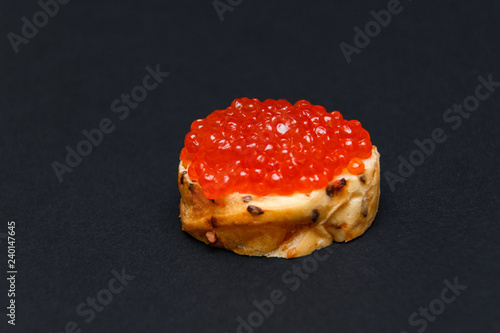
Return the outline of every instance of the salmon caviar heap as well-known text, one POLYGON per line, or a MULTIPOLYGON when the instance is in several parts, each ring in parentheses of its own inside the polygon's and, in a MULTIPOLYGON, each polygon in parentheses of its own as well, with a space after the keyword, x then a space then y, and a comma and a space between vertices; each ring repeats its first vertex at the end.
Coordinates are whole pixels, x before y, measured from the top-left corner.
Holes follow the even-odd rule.
POLYGON ((294 105, 283 99, 276 100, 268 99, 261 103, 258 99, 236 98, 227 109, 215 111, 205 118, 194 121, 191 126, 191 131, 186 135, 185 144, 180 156, 191 180, 198 181, 207 199, 216 199, 224 195, 236 192, 261 196, 268 195, 289 195, 297 192, 306 193, 326 187, 334 177, 346 172, 356 175, 363 173, 365 169, 363 161, 372 155, 372 145, 369 134, 357 120, 345 120, 338 110, 328 114, 324 107, 302 100, 298 101, 294 105))

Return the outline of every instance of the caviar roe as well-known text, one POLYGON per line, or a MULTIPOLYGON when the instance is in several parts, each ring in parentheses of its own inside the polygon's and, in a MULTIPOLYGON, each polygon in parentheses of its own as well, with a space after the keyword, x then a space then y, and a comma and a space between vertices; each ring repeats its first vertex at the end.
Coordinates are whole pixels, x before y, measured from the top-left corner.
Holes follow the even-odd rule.
POLYGON ((322 106, 314 105, 302 99, 293 105, 284 99, 276 100, 268 99, 261 103, 258 99, 241 98, 233 101, 230 107, 224 110, 216 110, 206 118, 194 121, 191 125, 191 130, 185 137, 185 147, 181 150, 180 158, 188 168, 188 174, 191 179, 199 182, 205 196, 210 199, 215 199, 227 194, 235 192, 259 195, 288 195, 298 191, 304 193, 326 187, 333 178, 346 171, 354 175, 362 174, 365 169, 362 159, 368 159, 372 153, 372 145, 369 134, 357 120, 345 120, 337 110, 329 114, 322 106))

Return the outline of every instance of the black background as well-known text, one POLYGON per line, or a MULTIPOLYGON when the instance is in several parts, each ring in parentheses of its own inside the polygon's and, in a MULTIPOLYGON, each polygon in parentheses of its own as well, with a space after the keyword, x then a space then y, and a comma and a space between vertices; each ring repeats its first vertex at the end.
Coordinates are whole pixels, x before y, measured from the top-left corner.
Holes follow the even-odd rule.
POLYGON ((445 279, 468 286, 427 328, 426 332, 500 332, 499 249, 498 135, 500 88, 454 130, 442 120, 444 111, 474 93, 480 75, 500 81, 499 51, 500 3, 493 1, 402 1, 403 10, 348 64, 339 47, 340 42, 353 43, 355 25, 363 28, 372 18, 369 11, 387 9, 387 1, 273 1, 245 1, 225 13, 222 23, 211 1, 70 1, 16 54, 6 36, 10 31, 20 35, 23 15, 31 18, 40 8, 36 1, 3 1, 0 5, 1 92, 0 97, 0 231, 6 233, 7 221, 16 220, 17 270, 17 326, 7 325, 6 245, 1 238, 1 332, 62 332, 68 321, 75 321, 84 332, 236 332, 238 315, 245 318, 256 309, 252 302, 266 300, 273 289, 282 289, 286 298, 255 332, 416 332, 422 325, 410 326, 408 317, 440 296, 445 279), (407 158, 416 147, 413 141, 429 138, 433 129, 442 127, 448 138, 393 192, 382 178, 380 208, 373 226, 360 238, 346 244, 332 244, 332 254, 292 292, 281 276, 303 260, 252 258, 210 248, 181 231, 177 179, 178 156, 191 121, 228 106, 235 97, 305 99, 343 113, 345 118, 361 120, 381 154, 382 172, 397 172, 399 155, 407 158), (83 139, 82 130, 96 128, 102 118, 110 118, 116 127, 60 184, 51 166, 52 161, 64 162, 66 144, 74 148, 83 139), (110 109, 111 102, 142 82, 146 66, 156 67, 171 74, 123 121, 110 109), (74 312, 77 305, 107 287, 113 268, 136 277, 90 324, 74 312))

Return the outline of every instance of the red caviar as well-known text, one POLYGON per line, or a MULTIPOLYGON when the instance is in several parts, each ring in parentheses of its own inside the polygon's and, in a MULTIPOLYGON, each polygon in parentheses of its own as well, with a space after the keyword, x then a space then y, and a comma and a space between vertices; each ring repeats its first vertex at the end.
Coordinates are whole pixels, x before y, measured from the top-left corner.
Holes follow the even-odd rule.
POLYGON ((354 175, 358 175, 364 172, 365 171, 365 167, 363 161, 356 157, 357 158, 353 158, 349 163, 347 167, 348 172, 354 175))
POLYGON ((304 100, 298 101, 293 105, 284 99, 276 100, 268 99, 261 103, 258 99, 241 98, 233 101, 230 107, 224 110, 216 110, 206 118, 194 121, 185 139, 185 147, 181 152, 181 160, 188 164, 188 174, 191 179, 198 181, 206 198, 213 199, 235 192, 262 195, 274 194, 279 195, 287 195, 297 192, 307 192, 326 187, 333 178, 346 170, 355 175, 363 173, 365 168, 362 160, 370 157, 372 153, 372 145, 369 134, 357 120, 345 121, 339 111, 329 113, 321 106, 312 104, 304 100))

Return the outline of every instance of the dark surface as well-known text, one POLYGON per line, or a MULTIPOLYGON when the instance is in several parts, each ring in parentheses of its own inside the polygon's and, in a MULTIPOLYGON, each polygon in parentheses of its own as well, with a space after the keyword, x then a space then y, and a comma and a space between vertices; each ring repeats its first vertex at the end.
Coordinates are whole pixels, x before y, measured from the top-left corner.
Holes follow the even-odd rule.
POLYGON ((427 326, 426 332, 500 332, 499 225, 498 124, 500 120, 500 87, 455 130, 443 120, 444 111, 474 93, 480 75, 500 81, 500 5, 494 1, 458 2, 402 1, 403 9, 348 65, 338 45, 342 42, 353 43, 355 25, 362 27, 372 19, 369 11, 387 8, 387 0, 331 4, 304 1, 242 2, 220 20, 211 2, 166 1, 73 1, 61 7, 58 14, 15 54, 6 36, 9 32, 20 33, 22 16, 30 17, 40 9, 35 0, 0 3, 1 52, 0 143, 0 231, 6 233, 7 221, 16 220, 17 269, 16 326, 6 325, 6 246, 1 238, 1 332, 62 332, 67 322, 75 321, 83 332, 236 332, 238 315, 245 318, 256 309, 252 302, 268 299, 272 290, 281 289, 286 299, 254 332, 417 332, 424 324, 410 325, 408 317, 440 296, 446 279, 468 287, 427 326), (429 138, 433 129, 441 127, 448 137, 393 193, 382 178, 380 208, 373 226, 360 238, 346 244, 332 244, 332 252, 293 292, 282 276, 305 259, 288 260, 245 257, 210 248, 181 231, 176 178, 179 153, 191 122, 231 103, 234 98, 240 97, 306 99, 332 110, 340 110, 346 118, 360 120, 381 153, 382 172, 398 173, 398 156, 408 157, 416 147, 413 141, 429 138), (80 131, 96 128, 102 118, 110 118, 116 127, 72 173, 65 173, 60 184, 51 167, 53 161, 64 162, 66 144, 74 148, 84 137, 80 131), (147 67, 158 65, 170 74, 124 121, 111 111, 110 103, 142 82, 147 67), (113 270, 123 270, 136 277, 89 323, 74 311, 78 305, 108 286, 113 270))

